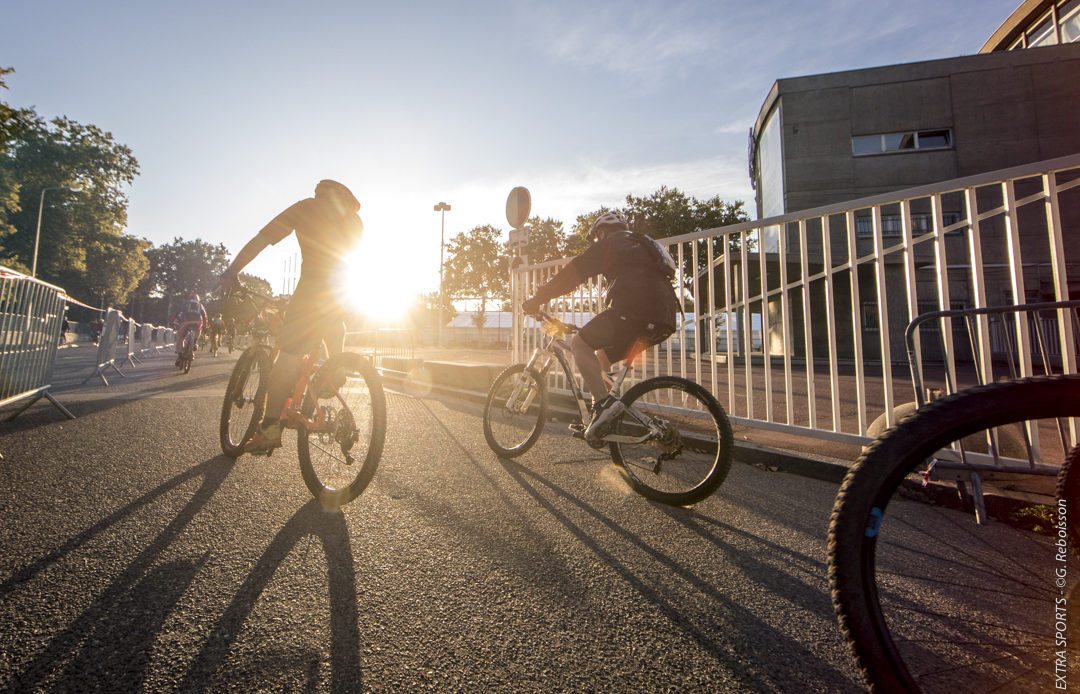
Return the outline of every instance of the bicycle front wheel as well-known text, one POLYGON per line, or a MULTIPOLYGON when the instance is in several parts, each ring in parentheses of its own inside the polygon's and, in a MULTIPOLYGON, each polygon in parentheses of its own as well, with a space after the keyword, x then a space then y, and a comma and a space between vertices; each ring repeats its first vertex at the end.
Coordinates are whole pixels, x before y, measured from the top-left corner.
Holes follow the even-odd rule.
POLYGON ((611 442, 609 446, 613 460, 623 467, 634 490, 649 499, 672 505, 687 505, 699 502, 714 492, 724 480, 730 468, 733 436, 726 413, 712 395, 701 385, 680 377, 662 376, 643 381, 632 387, 620 400, 629 411, 621 415, 607 437, 629 437, 643 439, 639 443, 611 442))
POLYGON ((361 494, 374 476, 383 449, 386 427, 386 402, 379 375, 368 359, 357 353, 342 353, 329 358, 313 376, 307 390, 302 410, 305 415, 317 423, 312 429, 302 423, 298 428, 298 453, 302 476, 311 493, 328 510, 336 510, 361 494))
POLYGON ((1070 593, 1078 600, 1076 558, 1065 548, 1065 515, 1055 494, 1054 476, 1034 474, 1033 462, 1049 472, 1075 443, 1069 431, 1080 415, 1080 377, 1053 377, 994 384, 972 389, 932 402, 878 439, 853 466, 841 486, 831 518, 828 548, 828 570, 833 602, 843 632, 868 684, 876 691, 935 692, 978 691, 1021 692, 1054 690, 1056 664, 1076 663, 1080 639, 1063 639, 1070 593), (985 506, 979 507, 967 490, 980 491, 985 506))
POLYGON ((244 443, 251 437, 262 418, 265 402, 265 389, 264 380, 268 375, 271 364, 270 356, 264 349, 253 346, 240 355, 230 377, 221 411, 219 433, 222 450, 225 455, 235 459, 241 455, 244 443))
POLYGON ((483 428, 485 437, 490 448, 499 455, 512 458, 522 455, 534 445, 542 433, 547 409, 546 387, 541 376, 522 363, 510 366, 497 376, 489 390, 483 414, 483 428))

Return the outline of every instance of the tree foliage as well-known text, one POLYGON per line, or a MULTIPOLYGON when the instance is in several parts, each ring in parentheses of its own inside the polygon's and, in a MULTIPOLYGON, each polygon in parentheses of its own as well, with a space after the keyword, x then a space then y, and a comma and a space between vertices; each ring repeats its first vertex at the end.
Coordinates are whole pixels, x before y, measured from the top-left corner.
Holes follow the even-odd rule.
MULTIPOLYGON (((164 322, 171 316, 174 308, 193 292, 204 298, 217 286, 220 277, 229 264, 228 251, 223 244, 214 245, 200 239, 190 240, 175 238, 172 243, 149 249, 146 253, 150 268, 135 293, 138 309, 137 317, 141 319, 164 322)), ((241 275, 241 283, 254 290, 270 294, 270 285, 266 281, 249 275, 241 275)))
POLYGON ((454 299, 471 299, 479 302, 478 316, 481 321, 489 301, 501 301, 509 298, 509 256, 500 230, 490 225, 483 225, 458 234, 448 242, 444 281, 446 293, 454 299))
MULTIPOLYGON (((692 233, 696 231, 722 227, 748 221, 749 217, 743 207, 743 201, 727 202, 717 196, 703 201, 687 195, 678 189, 664 186, 647 197, 626 196, 624 207, 615 208, 625 214, 632 229, 658 240, 692 233)), ((578 217, 568 241, 568 254, 577 255, 584 251, 589 243, 587 236, 592 223, 609 208, 602 208, 578 217)), ((707 240, 699 240, 698 245, 698 272, 703 271, 707 262, 707 240)), ((692 254, 688 248, 684 254, 684 271, 688 278, 694 274, 692 254)), ((714 258, 718 257, 722 250, 722 239, 713 239, 714 258)))
POLYGON ((524 253, 528 257, 531 264, 544 262, 565 257, 568 253, 567 238, 562 222, 551 218, 542 219, 535 216, 528 220, 527 225, 529 229, 529 240, 524 253))
MULTIPOLYGON (((45 123, 29 109, 15 109, 0 102, 0 262, 28 271, 33 267, 35 237, 40 236, 36 276, 64 287, 71 294, 90 302, 123 303, 149 267, 143 255, 150 243, 125 235, 128 202, 125 191, 138 173, 138 164, 129 148, 114 141, 111 133, 61 117, 45 123), (75 184, 82 185, 83 191, 47 190, 75 184)), ((2 69, 0 79, 12 70, 2 69)))

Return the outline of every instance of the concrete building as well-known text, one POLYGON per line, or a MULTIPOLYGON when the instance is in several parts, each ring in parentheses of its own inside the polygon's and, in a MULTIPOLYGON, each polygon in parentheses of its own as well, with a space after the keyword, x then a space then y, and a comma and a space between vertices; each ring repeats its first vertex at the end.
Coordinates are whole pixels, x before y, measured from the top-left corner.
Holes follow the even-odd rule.
MULTIPOLYGON (((751 131, 749 161, 758 217, 762 219, 1055 158, 1080 153, 1080 27, 1080 0, 1023 2, 977 55, 776 80, 751 131), (1032 50, 1007 50, 1037 46, 1032 50)), ((1033 263, 1025 297, 1013 297, 1005 279, 994 280, 994 268, 1007 266, 1008 257, 984 257, 991 305, 1051 299, 1051 278, 1039 276, 1040 248, 1025 248, 1024 261, 1033 263)), ((1063 227, 1076 235, 1071 261, 1080 266, 1080 204, 1063 208, 1063 227)), ((855 213, 858 253, 873 243, 870 209, 855 213)), ((965 220, 965 200, 958 196, 942 203, 945 228, 965 220)), ((874 305, 864 305, 863 313, 845 329, 873 330, 877 319, 874 305)), ((882 236, 900 237, 900 208, 882 215, 882 236)), ((962 275, 950 292, 952 309, 971 306, 962 275)), ((932 209, 913 207, 912 224, 916 233, 932 227, 932 209)), ((790 249, 805 243, 812 259, 822 257, 822 235, 792 241, 790 249)), ((782 262, 776 255, 778 228, 763 243, 771 264, 782 262)), ((902 292, 903 276, 898 266, 886 270, 887 283, 902 292)), ((902 336, 907 317, 896 316, 890 335, 902 336)), ((860 295, 873 296, 871 276, 860 280, 860 295)), ((852 305, 842 286, 834 298, 838 307, 852 305)), ((833 254, 844 253, 845 238, 832 238, 833 254)), ((964 244, 963 233, 953 231, 950 243, 964 244)), ((934 278, 927 278, 927 296, 932 299, 934 278)), ((903 355, 901 341, 892 347, 892 355, 903 355)), ((1070 287, 1073 297, 1080 296, 1080 287, 1070 287)), ((939 308, 929 299, 926 310, 939 308)))

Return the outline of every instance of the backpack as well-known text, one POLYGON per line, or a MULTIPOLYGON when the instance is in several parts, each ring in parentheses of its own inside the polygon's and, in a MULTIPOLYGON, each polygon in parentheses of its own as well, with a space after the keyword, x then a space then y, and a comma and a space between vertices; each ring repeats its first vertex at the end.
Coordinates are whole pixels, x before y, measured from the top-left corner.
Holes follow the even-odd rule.
POLYGON ((676 263, 666 248, 647 235, 633 231, 627 231, 627 237, 635 242, 638 247, 645 249, 652 261, 652 265, 670 282, 675 278, 677 271, 676 263))

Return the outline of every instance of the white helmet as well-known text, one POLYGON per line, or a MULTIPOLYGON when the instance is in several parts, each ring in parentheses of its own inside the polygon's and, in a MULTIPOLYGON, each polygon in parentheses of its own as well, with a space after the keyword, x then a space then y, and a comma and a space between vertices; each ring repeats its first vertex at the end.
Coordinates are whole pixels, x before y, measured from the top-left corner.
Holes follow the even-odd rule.
POLYGON ((625 216, 620 212, 616 210, 612 210, 604 213, 594 221, 589 230, 588 238, 594 241, 598 239, 601 234, 614 230, 629 230, 629 225, 625 216))

